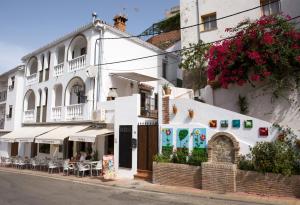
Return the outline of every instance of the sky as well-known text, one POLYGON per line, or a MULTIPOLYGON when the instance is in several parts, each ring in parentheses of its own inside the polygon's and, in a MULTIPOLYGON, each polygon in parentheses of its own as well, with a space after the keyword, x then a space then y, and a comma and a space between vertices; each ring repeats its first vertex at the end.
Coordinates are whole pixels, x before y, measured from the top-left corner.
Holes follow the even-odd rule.
POLYGON ((94 10, 100 19, 110 24, 113 24, 113 17, 120 12, 124 12, 128 15, 127 32, 135 35, 139 34, 156 22, 164 18, 165 12, 173 6, 179 5, 179 0, 0 0, 0 73, 10 69, 21 63, 21 57, 50 42, 70 32, 79 27, 92 21, 91 15, 94 10))

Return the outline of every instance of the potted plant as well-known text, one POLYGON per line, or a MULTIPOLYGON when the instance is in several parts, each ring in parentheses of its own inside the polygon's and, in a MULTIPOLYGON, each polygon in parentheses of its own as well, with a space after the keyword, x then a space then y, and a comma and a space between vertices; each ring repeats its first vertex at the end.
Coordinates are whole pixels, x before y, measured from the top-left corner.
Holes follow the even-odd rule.
POLYGON ((171 93, 171 89, 168 83, 167 83, 163 85, 163 88, 165 95, 170 95, 171 93))
POLYGON ((192 119, 194 117, 194 113, 193 109, 189 109, 188 112, 190 118, 192 119))
POLYGON ((173 114, 176 115, 178 110, 175 104, 174 104, 172 108, 173 110, 173 114))

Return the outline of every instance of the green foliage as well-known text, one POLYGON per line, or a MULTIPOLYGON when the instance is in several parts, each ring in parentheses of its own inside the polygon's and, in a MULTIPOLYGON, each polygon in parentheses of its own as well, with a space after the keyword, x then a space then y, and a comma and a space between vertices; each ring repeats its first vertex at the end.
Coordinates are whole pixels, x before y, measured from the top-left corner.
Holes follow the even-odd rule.
POLYGON ((158 32, 167 32, 180 29, 180 15, 179 13, 175 15, 174 16, 160 22, 156 24, 156 26, 158 30, 158 32))
POLYGON ((207 162, 208 160, 207 150, 206 149, 194 148, 191 154, 188 159, 187 164, 197 166, 201 166, 202 161, 203 162, 207 162))
POLYGON ((296 145, 297 137, 290 128, 284 128, 276 124, 272 125, 277 128, 280 133, 279 137, 276 141, 270 142, 259 142, 251 149, 251 153, 246 156, 241 156, 238 165, 240 169, 247 170, 253 170, 265 173, 266 172, 278 173, 285 175, 300 174, 300 152, 296 145))
POLYGON ((248 112, 248 107, 249 105, 247 101, 247 98, 240 95, 239 94, 238 100, 238 104, 240 108, 240 113, 243 114, 247 114, 248 112))
POLYGON ((179 149, 179 147, 175 153, 174 152, 171 158, 171 162, 181 164, 186 164, 187 162, 188 153, 188 149, 187 148, 183 148, 179 149))
POLYGON ((153 161, 163 163, 167 163, 171 162, 170 155, 162 154, 157 154, 159 155, 155 155, 153 159, 153 161))
POLYGON ((209 46, 210 45, 205 44, 201 41, 200 41, 196 44, 192 44, 188 45, 193 49, 185 49, 181 52, 181 56, 183 60, 179 66, 186 71, 190 73, 191 81, 191 88, 195 90, 206 86, 207 82, 206 67, 207 62, 205 57, 207 53, 209 46))
POLYGON ((188 134, 188 130, 187 129, 183 129, 179 131, 179 137, 180 141, 184 140, 188 134))
POLYGON ((171 155, 173 152, 173 146, 164 146, 163 145, 162 150, 163 155, 170 156, 171 156, 171 155))

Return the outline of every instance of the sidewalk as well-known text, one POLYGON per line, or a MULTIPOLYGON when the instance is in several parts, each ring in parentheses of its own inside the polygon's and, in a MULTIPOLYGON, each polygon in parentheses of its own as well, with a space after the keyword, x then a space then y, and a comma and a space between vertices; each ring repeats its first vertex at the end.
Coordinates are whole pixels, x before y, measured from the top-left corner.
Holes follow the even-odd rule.
POLYGON ((90 185, 103 187, 103 186, 119 188, 120 189, 129 189, 132 191, 136 191, 141 192, 141 191, 161 193, 168 194, 180 195, 191 196, 195 197, 216 199, 239 202, 252 202, 264 204, 273 204, 296 205, 300 205, 300 201, 299 199, 284 197, 274 197, 276 196, 268 197, 264 196, 254 195, 243 193, 232 193, 220 194, 198 189, 185 187, 166 186, 162 185, 153 184, 149 182, 133 180, 118 179, 116 180, 105 180, 100 177, 89 177, 79 178, 73 175, 69 176, 63 176, 61 172, 61 174, 48 174, 47 172, 27 170, 21 170, 13 168, 8 168, 0 167, 0 172, 7 172, 42 177, 59 180, 90 185))

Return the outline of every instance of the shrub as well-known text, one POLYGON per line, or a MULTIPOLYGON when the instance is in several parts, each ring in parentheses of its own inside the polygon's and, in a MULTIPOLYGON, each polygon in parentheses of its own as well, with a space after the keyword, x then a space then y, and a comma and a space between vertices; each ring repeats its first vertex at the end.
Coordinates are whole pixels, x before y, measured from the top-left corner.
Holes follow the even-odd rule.
POLYGON ((191 154, 188 158, 187 164, 197 166, 201 166, 202 161, 203 162, 207 162, 208 161, 208 157, 206 149, 195 149, 197 148, 193 149, 192 153, 191 154))
POLYGON ((153 161, 163 163, 169 163, 171 161, 170 156, 169 156, 162 154, 158 154, 154 156, 153 161))
POLYGON ((173 153, 171 160, 171 162, 181 164, 185 164, 187 163, 188 153, 188 149, 186 148, 180 148, 182 149, 177 149, 177 151, 173 153))
POLYGON ((250 154, 248 155, 243 156, 245 155, 243 155, 239 157, 238 168, 242 170, 247 170, 251 171, 255 169, 254 168, 253 163, 251 159, 251 155, 250 154))

